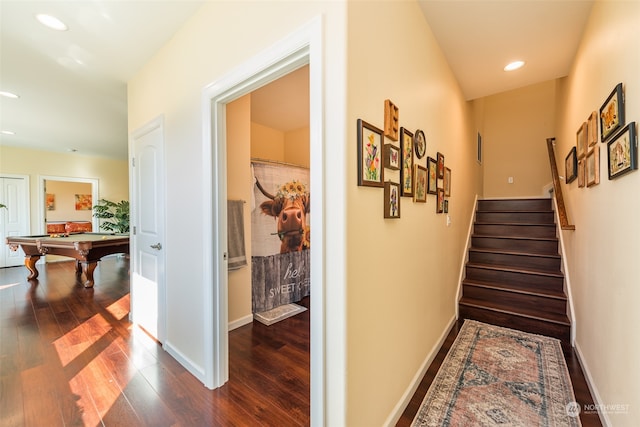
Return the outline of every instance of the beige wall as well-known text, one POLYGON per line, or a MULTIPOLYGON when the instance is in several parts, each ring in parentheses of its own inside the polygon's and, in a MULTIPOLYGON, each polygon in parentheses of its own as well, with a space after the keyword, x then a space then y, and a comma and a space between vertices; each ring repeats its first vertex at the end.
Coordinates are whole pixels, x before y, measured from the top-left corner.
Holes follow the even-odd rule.
POLYGON ((289 163, 306 167, 310 167, 310 159, 309 142, 310 140, 309 127, 306 127, 289 131, 283 131, 252 122, 251 125, 251 157, 254 158, 289 163))
POLYGON ((556 81, 550 81, 494 95, 476 101, 475 104, 483 108, 477 112, 482 115, 484 155, 484 187, 483 192, 485 198, 520 197, 543 197, 543 188, 551 182, 551 177, 548 154, 546 146, 546 138, 555 136, 556 81), (513 177, 513 184, 508 182, 509 177, 513 177))
POLYGON ((29 175, 30 180, 31 232, 43 231, 43 225, 38 223, 41 217, 38 207, 42 205, 39 192, 39 181, 41 176, 48 176, 98 179, 99 197, 117 201, 129 199, 128 192, 128 161, 73 154, 38 151, 5 146, 0 146, 0 169, 1 173, 29 175))
POLYGON ((253 187, 250 165, 252 128, 251 123, 251 95, 247 95, 227 105, 227 196, 229 200, 244 200, 244 210, 245 248, 249 266, 228 272, 228 319, 230 323, 241 321, 248 316, 252 316, 251 293, 251 202, 253 187))
MULTIPOLYGON (((348 417, 346 426, 377 426, 389 421, 394 409, 455 315, 458 280, 475 195, 481 191, 481 168, 476 161, 476 127, 471 118, 471 106, 465 102, 458 85, 417 4, 413 2, 350 2, 348 36, 349 57, 347 159, 347 267, 347 351, 348 417), (436 214, 435 196, 429 194, 427 204, 414 203, 410 198, 401 198, 401 219, 383 219, 383 189, 356 186, 356 120, 360 118, 380 128, 384 127, 384 100, 390 98, 399 108, 400 125, 412 130, 423 128, 427 142, 427 156, 435 157, 438 151, 445 155, 445 164, 452 169, 452 190, 449 207, 452 224, 447 228, 445 214, 436 214)), ((398 182, 398 174, 385 170, 385 177, 398 182)), ((419 162, 426 166, 426 157, 419 162)))
MULTIPOLYGON (((636 171, 610 181, 607 174, 607 145, 599 142, 600 156, 600 185, 588 188, 578 188, 577 181, 563 187, 569 218, 576 226, 575 232, 564 232, 571 284, 575 306, 577 331, 576 344, 586 372, 595 388, 596 396, 602 405, 629 405, 620 413, 604 411, 611 426, 636 426, 640 417, 640 336, 637 332, 640 316, 637 303, 640 299, 640 289, 638 277, 638 255, 640 251, 640 224, 637 219, 640 208, 640 172, 636 171)), ((564 171, 564 158, 575 143, 576 130, 592 111, 597 111, 619 81, 624 84, 627 122, 640 120, 640 2, 599 1, 595 4, 569 77, 563 80, 559 108, 557 139, 557 160, 559 169, 564 171)))
POLYGON ((92 191, 91 184, 74 182, 47 180, 46 189, 47 194, 53 194, 55 198, 54 210, 46 210, 46 221, 92 221, 92 210, 75 210, 75 194, 86 194, 91 195, 92 191))

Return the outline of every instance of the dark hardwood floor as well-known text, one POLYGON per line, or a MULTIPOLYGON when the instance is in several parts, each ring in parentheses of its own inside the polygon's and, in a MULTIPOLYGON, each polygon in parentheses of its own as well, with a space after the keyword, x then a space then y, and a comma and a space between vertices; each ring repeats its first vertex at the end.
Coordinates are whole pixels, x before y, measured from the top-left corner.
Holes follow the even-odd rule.
MULTIPOLYGON (((403 427, 410 426, 431 384, 454 341, 465 319, 460 319, 454 326, 446 338, 441 348, 431 364, 407 407, 395 427, 403 427)), ((571 379, 577 403, 583 408, 593 408, 593 400, 577 357, 572 350, 565 350, 565 358, 571 379)), ((599 416, 595 412, 587 413, 581 410, 580 419, 583 427, 591 427, 602 426, 599 416)))
MULTIPOLYGON (((126 258, 108 257, 102 260, 95 272, 96 287, 86 290, 76 278, 73 262, 52 263, 42 267, 37 281, 28 282, 26 267, 0 268, 0 426, 231 426, 309 426, 310 409, 309 340, 309 310, 268 327, 256 322, 230 332, 230 381, 222 387, 213 391, 206 388, 162 349, 159 344, 129 322, 129 264, 126 258)), ((300 303, 309 307, 308 297, 300 303)))

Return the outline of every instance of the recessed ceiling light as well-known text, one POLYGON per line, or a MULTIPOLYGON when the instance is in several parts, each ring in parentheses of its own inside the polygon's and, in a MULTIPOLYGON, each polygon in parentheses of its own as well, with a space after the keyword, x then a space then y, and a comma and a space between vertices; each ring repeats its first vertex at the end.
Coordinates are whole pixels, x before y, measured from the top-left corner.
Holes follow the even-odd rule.
POLYGON ((37 14, 36 19, 42 24, 52 29, 59 31, 64 31, 68 30, 68 26, 59 19, 53 16, 45 14, 37 14))
POLYGON ((516 70, 524 66, 525 62, 520 60, 518 60, 510 63, 504 67, 504 71, 511 71, 516 70))
POLYGON ((19 96, 18 95, 11 92, 5 91, 0 91, 0 95, 5 97, 15 99, 19 98, 19 96))
POLYGON ((3 130, 1 131, 0 132, 1 134, 8 135, 15 135, 15 132, 7 130, 3 130))
POLYGON ((67 151, 70 152, 77 152, 78 150, 74 148, 67 148, 67 151))

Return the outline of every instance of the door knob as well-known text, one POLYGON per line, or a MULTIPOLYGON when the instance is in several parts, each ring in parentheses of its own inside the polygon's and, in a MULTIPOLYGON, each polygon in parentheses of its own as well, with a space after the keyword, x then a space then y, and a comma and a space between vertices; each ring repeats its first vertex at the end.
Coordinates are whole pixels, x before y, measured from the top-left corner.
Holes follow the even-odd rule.
POLYGON ((154 245, 150 245, 151 248, 155 249, 160 250, 162 247, 161 243, 158 243, 154 245))

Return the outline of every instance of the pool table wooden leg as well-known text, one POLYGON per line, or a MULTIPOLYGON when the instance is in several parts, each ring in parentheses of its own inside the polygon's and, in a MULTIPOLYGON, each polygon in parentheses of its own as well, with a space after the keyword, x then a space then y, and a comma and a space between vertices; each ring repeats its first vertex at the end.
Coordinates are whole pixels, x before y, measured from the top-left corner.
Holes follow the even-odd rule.
POLYGON ((82 262, 82 269, 85 275, 87 280, 83 283, 85 288, 90 288, 94 286, 94 279, 93 274, 95 269, 97 265, 97 261, 92 261, 94 262, 82 262))
POLYGON ((40 255, 26 255, 24 264, 31 273, 28 277, 28 280, 34 279, 38 277, 39 273, 36 267, 36 262, 40 259, 40 255))

